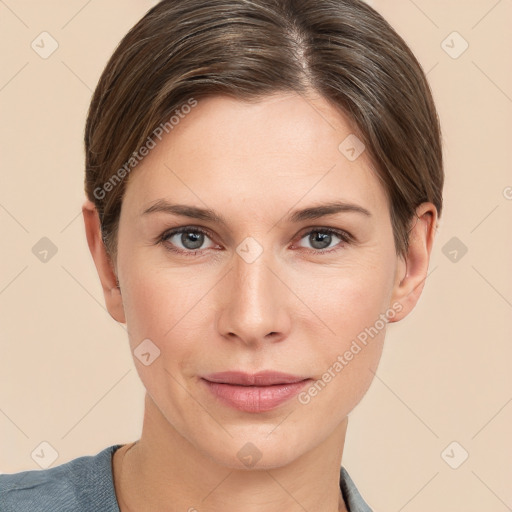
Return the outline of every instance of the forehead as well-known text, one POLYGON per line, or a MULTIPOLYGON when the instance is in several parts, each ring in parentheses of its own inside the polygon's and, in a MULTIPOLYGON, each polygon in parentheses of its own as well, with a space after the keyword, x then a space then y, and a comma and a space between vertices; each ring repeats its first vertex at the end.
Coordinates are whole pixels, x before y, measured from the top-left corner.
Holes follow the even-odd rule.
POLYGON ((256 102, 245 102, 225 96, 216 96, 199 100, 187 115, 182 114, 172 129, 159 140, 155 138, 156 146, 131 173, 124 200, 140 210, 161 198, 188 200, 193 203, 217 203, 215 207, 221 207, 219 200, 233 202, 235 197, 241 198, 247 207, 274 201, 278 204, 294 204, 298 202, 338 200, 344 198, 357 201, 369 209, 388 208, 385 194, 365 150, 355 160, 347 158, 345 141, 354 141, 354 126, 348 119, 321 97, 306 97, 293 93, 283 93, 270 96, 256 102))

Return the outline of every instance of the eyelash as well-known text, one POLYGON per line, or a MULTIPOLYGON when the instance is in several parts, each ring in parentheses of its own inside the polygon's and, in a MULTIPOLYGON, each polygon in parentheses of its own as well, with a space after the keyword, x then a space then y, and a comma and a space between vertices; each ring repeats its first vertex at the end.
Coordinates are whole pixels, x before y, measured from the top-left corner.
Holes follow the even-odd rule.
MULTIPOLYGON (((211 239, 213 238, 208 231, 201 228, 190 226, 183 227, 172 229, 164 232, 157 241, 157 243, 161 243, 165 249, 177 254, 184 255, 188 257, 193 256, 205 250, 206 249, 190 250, 184 250, 178 249, 166 243, 168 239, 177 234, 184 233, 199 233, 204 235, 211 239)), ((318 250, 305 248, 301 248, 309 254, 329 254, 337 251, 354 241, 354 238, 348 232, 332 228, 318 228, 311 228, 300 237, 299 241, 312 233, 319 233, 331 235, 335 235, 341 239, 342 241, 334 247, 329 249, 318 250)))

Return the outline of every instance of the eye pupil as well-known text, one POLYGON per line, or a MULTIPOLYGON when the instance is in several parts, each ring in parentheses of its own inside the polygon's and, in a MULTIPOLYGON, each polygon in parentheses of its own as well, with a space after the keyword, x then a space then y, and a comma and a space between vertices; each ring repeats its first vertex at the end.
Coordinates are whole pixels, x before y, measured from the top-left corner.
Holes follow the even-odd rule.
POLYGON ((181 237, 181 241, 184 246, 188 249, 194 250, 200 248, 204 241, 203 239, 205 234, 197 232, 192 232, 183 232, 181 237), (191 246, 187 244, 191 241, 191 246))
POLYGON ((327 233, 315 232, 310 235, 310 239, 313 247, 317 249, 323 249, 329 246, 330 244, 332 235, 327 233), (326 242, 327 239, 327 244, 326 242))

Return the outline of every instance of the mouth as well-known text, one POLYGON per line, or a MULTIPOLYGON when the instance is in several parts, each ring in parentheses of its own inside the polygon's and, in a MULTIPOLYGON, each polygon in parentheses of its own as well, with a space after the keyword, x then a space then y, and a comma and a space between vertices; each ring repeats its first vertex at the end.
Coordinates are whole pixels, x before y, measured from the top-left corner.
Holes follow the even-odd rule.
POLYGON ((212 394, 224 404, 241 411, 253 413, 259 413, 269 411, 276 408, 294 397, 312 378, 273 371, 264 371, 252 374, 236 371, 215 373, 203 376, 201 380, 212 394))

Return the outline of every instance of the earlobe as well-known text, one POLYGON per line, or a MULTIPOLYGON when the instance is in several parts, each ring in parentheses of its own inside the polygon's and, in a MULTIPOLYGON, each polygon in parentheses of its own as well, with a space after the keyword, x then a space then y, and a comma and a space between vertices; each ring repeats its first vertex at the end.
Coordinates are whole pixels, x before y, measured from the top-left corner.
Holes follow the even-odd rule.
POLYGON ((115 269, 115 266, 107 252, 101 236, 101 232, 99 216, 96 208, 93 202, 87 199, 82 206, 82 212, 84 220, 85 231, 89 249, 93 258, 101 283, 107 309, 112 317, 117 321, 121 323, 126 323, 121 293, 115 269))
POLYGON ((400 258, 397 270, 397 277, 392 295, 391 304, 397 303, 401 304, 401 311, 390 322, 399 321, 410 313, 418 301, 423 289, 427 275, 431 252, 435 236, 437 221, 437 210, 433 204, 427 202, 421 204, 416 210, 416 217, 412 219, 409 234, 409 246, 405 258, 400 258))

